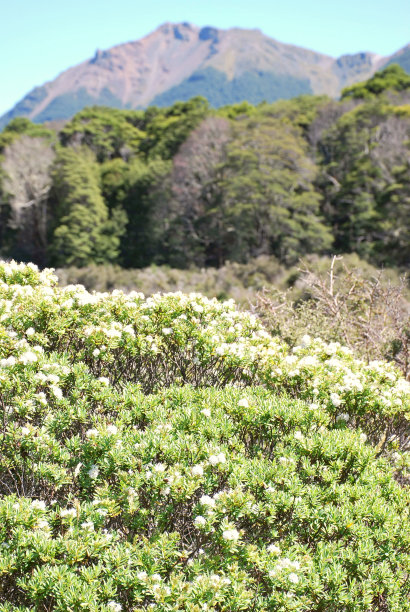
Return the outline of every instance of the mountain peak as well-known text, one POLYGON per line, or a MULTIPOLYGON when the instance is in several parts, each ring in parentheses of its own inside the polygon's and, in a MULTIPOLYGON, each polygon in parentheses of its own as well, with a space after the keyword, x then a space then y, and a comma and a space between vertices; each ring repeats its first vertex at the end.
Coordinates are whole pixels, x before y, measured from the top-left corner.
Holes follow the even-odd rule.
POLYGON ((97 49, 92 58, 63 72, 55 79, 31 91, 10 111, 0 119, 0 128, 17 116, 25 116, 35 121, 67 119, 85 106, 99 104, 123 108, 141 108, 151 104, 164 105, 196 95, 205 95, 214 106, 247 100, 253 103, 291 97, 305 93, 327 94, 336 97, 343 87, 368 78, 383 65, 396 61, 410 72, 410 44, 389 58, 381 58, 371 53, 346 54, 337 59, 293 45, 282 43, 265 35, 258 29, 219 29, 211 25, 198 26, 188 22, 173 23, 165 22, 145 37, 103 50, 97 49))

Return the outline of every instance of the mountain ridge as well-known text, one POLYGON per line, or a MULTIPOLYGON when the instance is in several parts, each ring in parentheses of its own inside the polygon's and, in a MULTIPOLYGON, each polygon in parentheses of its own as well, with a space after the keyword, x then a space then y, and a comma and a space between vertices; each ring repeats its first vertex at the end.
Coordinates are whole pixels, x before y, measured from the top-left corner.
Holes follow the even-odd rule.
POLYGON ((4 127, 13 117, 25 116, 36 122, 68 118, 87 105, 100 104, 122 108, 143 108, 153 103, 164 105, 195 95, 201 95, 218 100, 217 106, 247 99, 253 103, 291 97, 304 93, 325 94, 336 98, 343 87, 368 78, 379 69, 396 59, 405 69, 410 62, 410 44, 387 57, 368 52, 346 54, 336 58, 268 37, 260 29, 219 29, 212 26, 200 27, 187 22, 177 23, 166 22, 142 38, 117 45, 105 50, 97 50, 93 57, 63 71, 55 78, 32 90, 9 111, 0 118, 0 127, 4 127))

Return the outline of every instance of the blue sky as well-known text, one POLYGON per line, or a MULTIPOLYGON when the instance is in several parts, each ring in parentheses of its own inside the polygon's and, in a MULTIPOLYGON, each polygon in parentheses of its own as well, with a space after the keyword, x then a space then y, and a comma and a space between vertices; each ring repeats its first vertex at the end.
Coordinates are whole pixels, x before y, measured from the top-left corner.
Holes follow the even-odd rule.
POLYGON ((247 0, 97 0, 13 0, 0 0, 2 27, 0 42, 0 115, 10 108, 32 88, 54 78, 65 69, 91 57, 97 48, 102 49, 144 36, 166 21, 177 22, 188 21, 201 26, 259 28, 266 34, 281 41, 294 44, 334 56, 361 51, 370 51, 387 56, 410 42, 410 0, 247 0))

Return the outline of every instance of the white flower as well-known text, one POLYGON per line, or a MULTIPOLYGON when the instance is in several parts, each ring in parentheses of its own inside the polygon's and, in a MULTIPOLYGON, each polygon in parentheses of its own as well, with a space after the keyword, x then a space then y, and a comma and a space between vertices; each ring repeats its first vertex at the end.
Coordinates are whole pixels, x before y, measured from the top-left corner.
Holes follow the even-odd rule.
POLYGON ((342 402, 342 400, 337 393, 332 393, 330 394, 330 398, 331 400, 333 405, 336 407, 340 406, 342 402))
POLYGON ((145 581, 147 578, 148 577, 147 572, 143 571, 141 571, 137 573, 137 576, 138 580, 145 581))
POLYGON ((215 466, 221 463, 225 463, 226 461, 226 457, 224 453, 220 453, 217 455, 211 455, 208 460, 211 465, 214 466, 215 466))
POLYGON ((32 351, 28 351, 24 353, 19 357, 19 361, 25 365, 36 362, 38 359, 37 355, 33 352, 32 351))
POLYGON ((121 612, 122 608, 122 605, 119 603, 112 600, 111 600, 107 603, 107 607, 114 612, 121 612))
POLYGON ((194 523, 197 526, 204 526, 206 523, 206 518, 200 515, 195 518, 194 523))
POLYGON ((238 406, 247 408, 248 406, 249 408, 249 403, 247 399, 245 398, 239 399, 238 406))
POLYGON ((50 388, 50 389, 53 394, 57 399, 61 399, 63 396, 62 390, 58 387, 54 385, 53 384, 50 388))
POLYGON ((23 435, 29 435, 30 433, 30 429, 28 427, 24 426, 21 429, 22 436, 23 435))
POLYGON ((3 359, 0 360, 0 366, 3 367, 14 366, 16 363, 16 358, 12 356, 10 356, 9 358, 3 359))
POLYGON ((92 429, 87 430, 86 435, 88 438, 97 437, 99 434, 98 430, 94 428, 90 428, 92 429))
POLYGON ((211 416, 211 412, 210 409, 206 408, 202 410, 201 411, 201 412, 204 416, 209 418, 211 416))
POLYGON ((360 442, 365 443, 367 439, 367 435, 365 433, 361 433, 360 436, 360 442))
POLYGON ((32 501, 32 507, 37 508, 42 510, 46 510, 46 505, 44 501, 42 500, 36 500, 36 499, 32 501))
POLYGON ((229 541, 236 541, 238 540, 240 535, 237 529, 233 528, 233 529, 224 530, 222 534, 223 539, 229 541))
POLYGON ((267 547, 267 551, 273 554, 280 554, 281 550, 279 547, 273 544, 271 544, 267 547))
POLYGON ((161 463, 158 463, 154 465, 153 469, 158 473, 163 473, 165 471, 166 467, 165 465, 161 463))
POLYGON ((45 529, 49 528, 49 524, 48 524, 47 520, 43 519, 41 519, 37 521, 36 528, 39 529, 45 529))
POLYGON ((58 375, 52 374, 50 374, 47 376, 47 380, 52 383, 55 384, 56 384, 60 381, 60 377, 58 375))
POLYGON ((173 330, 172 328, 164 328, 163 327, 162 332, 164 335, 168 335, 172 334, 173 330))
POLYGON ((93 354, 94 357, 97 357, 100 353, 100 349, 96 348, 95 348, 92 354, 93 354))
POLYGON ((151 579, 156 582, 160 582, 162 579, 161 575, 160 575, 156 573, 151 576, 151 579))
POLYGON ((75 517, 77 513, 78 512, 74 509, 76 508, 69 508, 67 509, 62 509, 60 513, 62 518, 67 516, 70 517, 75 517))
POLYGON ((100 377, 98 378, 99 382, 100 382, 106 386, 110 385, 109 384, 109 379, 106 377, 100 377))
POLYGON ((35 331, 33 327, 31 327, 26 330, 26 335, 29 336, 33 336, 35 333, 35 331))
POLYGON ((89 469, 88 474, 91 479, 95 479, 98 477, 99 473, 99 469, 97 465, 91 465, 93 466, 89 469))
POLYGON ((107 428, 107 432, 113 435, 117 434, 118 430, 118 428, 114 425, 108 425, 107 428))
POLYGON ((202 495, 199 501, 202 505, 210 506, 211 507, 215 507, 216 502, 215 501, 213 498, 207 495, 202 495))
POLYGON ((301 431, 296 431, 294 435, 294 438, 299 441, 301 441, 305 438, 304 437, 301 431))
POLYGON ((202 466, 198 464, 192 467, 192 474, 195 476, 202 476, 204 471, 202 466))
POLYGON ((288 576, 288 580, 293 583, 295 584, 299 582, 299 578, 297 574, 293 573, 290 573, 288 576))
POLYGON ((94 529, 94 524, 90 521, 84 521, 81 525, 82 528, 87 531, 93 531, 94 529))
POLYGON ((340 421, 342 420, 346 422, 348 422, 350 418, 349 414, 345 413, 342 413, 338 415, 337 414, 336 421, 340 421))

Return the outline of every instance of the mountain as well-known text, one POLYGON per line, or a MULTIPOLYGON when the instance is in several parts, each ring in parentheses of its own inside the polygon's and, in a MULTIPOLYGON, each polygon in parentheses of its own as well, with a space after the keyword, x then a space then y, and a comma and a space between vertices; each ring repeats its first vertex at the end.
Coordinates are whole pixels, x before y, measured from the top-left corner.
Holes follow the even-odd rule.
POLYGON ((116 46, 104 51, 97 50, 94 57, 61 73, 58 77, 31 91, 7 113, 0 118, 0 128, 17 116, 25 116, 37 122, 68 118, 85 106, 97 104, 123 108, 143 108, 151 104, 163 106, 198 95, 205 95, 214 107, 245 100, 252 103, 287 98, 306 93, 338 95, 343 87, 370 77, 375 71, 393 61, 400 63, 405 69, 410 70, 410 45, 387 58, 366 52, 343 56, 337 59, 310 50, 279 42, 265 35, 259 30, 247 30, 236 28, 223 30, 208 26, 201 28, 186 22, 178 24, 166 23, 142 39, 116 46))

